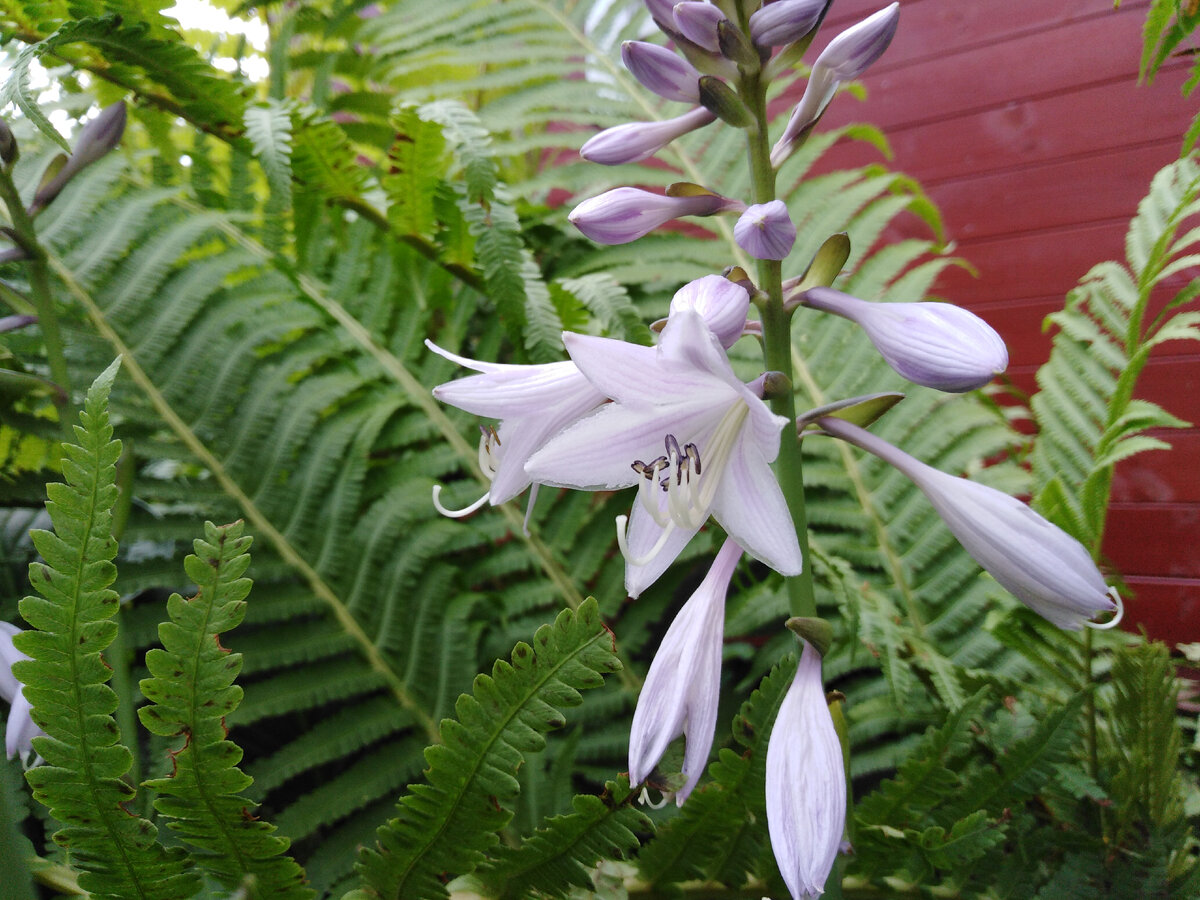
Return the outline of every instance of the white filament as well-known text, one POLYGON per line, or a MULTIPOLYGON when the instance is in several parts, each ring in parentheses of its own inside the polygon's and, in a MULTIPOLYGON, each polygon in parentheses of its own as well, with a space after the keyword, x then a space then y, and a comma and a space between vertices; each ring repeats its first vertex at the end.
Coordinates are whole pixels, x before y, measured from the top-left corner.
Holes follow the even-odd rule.
POLYGON ((1095 630, 1108 630, 1117 626, 1123 618, 1125 609, 1122 598, 1115 587, 1110 587, 1108 592, 1109 596, 1113 599, 1116 605, 1116 610, 1113 618, 1106 622, 1102 623, 1096 623, 1089 621, 1085 621, 1084 625, 1095 630))
POLYGON ((456 510, 445 507, 439 500, 443 487, 439 484, 434 484, 432 491, 432 500, 436 510, 444 516, 451 518, 462 518, 473 513, 483 506, 490 498, 490 491, 486 492, 476 501, 464 508, 456 510))

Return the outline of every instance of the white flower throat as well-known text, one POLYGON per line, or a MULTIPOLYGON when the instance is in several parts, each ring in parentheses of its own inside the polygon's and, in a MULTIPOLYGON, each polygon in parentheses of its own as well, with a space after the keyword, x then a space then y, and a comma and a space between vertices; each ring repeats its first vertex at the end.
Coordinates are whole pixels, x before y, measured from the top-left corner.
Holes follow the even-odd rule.
POLYGON ((646 565, 656 557, 676 528, 688 531, 697 531, 708 518, 720 481, 749 412, 749 405, 739 400, 728 409, 716 427, 703 454, 696 442, 681 444, 674 434, 667 433, 664 438, 665 454, 647 462, 636 460, 630 465, 639 476, 638 493, 643 507, 663 531, 653 547, 644 556, 632 557, 626 538, 627 516, 617 517, 618 544, 630 565, 646 565), (663 493, 667 496, 665 505, 660 501, 663 493))

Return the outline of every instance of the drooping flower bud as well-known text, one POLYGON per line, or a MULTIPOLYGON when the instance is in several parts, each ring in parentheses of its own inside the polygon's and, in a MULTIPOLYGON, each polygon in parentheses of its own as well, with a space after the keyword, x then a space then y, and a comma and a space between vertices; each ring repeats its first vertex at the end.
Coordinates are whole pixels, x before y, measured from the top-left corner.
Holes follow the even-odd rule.
POLYGON ((780 46, 794 42, 808 34, 818 23, 826 4, 825 0, 778 0, 763 6, 751 15, 749 22, 751 37, 758 46, 780 46))
MULTIPOLYGON (((1094 562, 1082 544, 1017 499, 991 487, 932 468, 862 428, 836 418, 827 417, 817 420, 823 430, 879 457, 901 471, 919 487, 966 551, 1006 589, 1044 618, 1060 628, 1076 630, 1102 612, 1119 610, 1094 562)), ((1115 619, 1098 627, 1112 627, 1119 618, 1115 619)))
POLYGON ((685 740, 683 771, 685 782, 676 795, 676 803, 681 807, 703 774, 715 731, 718 708, 725 597, 742 550, 732 539, 726 539, 707 576, 675 617, 653 659, 637 703, 631 727, 629 750, 629 781, 635 786, 648 778, 672 740, 683 734, 685 740))
POLYGON ((802 651, 795 676, 780 707, 769 739, 766 763, 766 809, 771 846, 784 881, 795 900, 818 897, 822 893, 841 844, 845 826, 847 799, 843 751, 826 700, 821 671, 821 656, 813 646, 802 639, 802 651))
POLYGON ((749 295, 745 288, 719 275, 708 275, 684 285, 673 297, 670 306, 670 313, 675 314, 686 309, 693 309, 701 316, 711 332, 727 350, 742 336, 749 307, 749 295))
POLYGON ((981 387, 1007 368, 1008 356, 1004 342, 991 326, 969 311, 951 304, 934 302, 902 303, 867 302, 831 288, 815 287, 801 297, 805 305, 839 315, 858 324, 892 368, 913 383, 948 392, 964 392, 981 387))
POLYGON ((651 156, 675 139, 694 130, 709 124, 715 120, 715 115, 704 108, 697 108, 681 116, 660 122, 630 123, 620 125, 604 130, 587 141, 580 150, 580 155, 588 161, 604 165, 615 165, 640 161, 651 156))
POLYGON ((796 239, 797 231, 791 220, 785 203, 781 200, 774 200, 767 203, 752 205, 742 214, 734 228, 735 239, 739 246, 756 259, 783 260, 790 252, 796 239))
POLYGON ((625 41, 622 46, 622 59, 626 67, 643 86, 665 99, 695 103, 699 102, 699 86, 700 73, 690 64, 669 50, 657 45, 639 41, 625 41))
POLYGON ((30 212, 36 212, 51 202, 78 173, 107 154, 119 144, 126 124, 126 107, 122 100, 101 111, 99 115, 86 124, 81 131, 74 150, 60 170, 37 191, 30 212))
POLYGON ((665 196, 636 188, 620 187, 584 201, 575 208, 567 219, 583 233, 598 244, 621 244, 633 241, 671 220, 683 216, 705 216, 740 207, 740 203, 694 186, 688 186, 693 192, 665 196))
POLYGON ((704 49, 713 53, 720 53, 718 33, 718 27, 721 22, 726 20, 725 14, 713 4, 696 0, 686 0, 675 5, 673 9, 673 20, 680 33, 691 42, 704 49))
POLYGON ((787 158, 795 141, 818 120, 833 97, 840 84, 858 77, 885 52, 893 37, 898 24, 899 10, 898 1, 846 30, 833 39, 815 61, 802 99, 793 112, 783 134, 772 150, 771 158, 773 165, 778 166, 787 158))

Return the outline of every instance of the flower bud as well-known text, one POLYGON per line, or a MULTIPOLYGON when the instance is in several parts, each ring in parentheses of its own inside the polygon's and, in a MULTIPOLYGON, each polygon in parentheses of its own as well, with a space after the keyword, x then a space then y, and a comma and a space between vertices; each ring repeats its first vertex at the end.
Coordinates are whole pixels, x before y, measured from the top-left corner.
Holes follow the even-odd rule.
POLYGON ((674 33, 673 5, 672 0, 643 0, 652 18, 661 30, 670 35, 674 33))
POLYGON ((1008 356, 1003 340, 987 323, 973 313, 951 304, 932 302, 906 303, 871 303, 827 287, 815 287, 804 293, 802 301, 805 305, 839 315, 858 324, 890 366, 903 377, 914 383, 948 392, 964 392, 981 387, 1007 368, 1008 356))
POLYGON ((3 119, 0 119, 0 160, 6 165, 11 165, 16 159, 19 153, 18 145, 16 139, 8 125, 3 119))
POLYGON ((103 157, 119 144, 126 124, 126 107, 122 100, 101 111, 99 115, 87 123, 81 131, 74 150, 60 170, 37 191, 30 212, 35 212, 44 207, 56 197, 70 180, 85 168, 103 157))
POLYGON ((741 68, 748 72, 757 72, 763 61, 759 51, 740 28, 728 19, 718 23, 717 29, 718 43, 722 55, 736 63, 741 68))
POLYGON ((686 0, 675 5, 673 9, 673 20, 680 33, 690 41, 700 47, 713 53, 720 53, 720 45, 718 35, 718 27, 721 22, 726 20, 725 14, 713 4, 696 0, 686 0))
POLYGON ((697 193, 680 196, 666 196, 631 187, 620 187, 584 201, 575 208, 567 219, 593 241, 604 244, 623 244, 637 239, 674 218, 691 215, 706 216, 737 207, 737 202, 698 188, 697 193))
POLYGON ((751 15, 749 22, 752 40, 759 46, 780 46, 794 42, 806 36, 818 23, 826 4, 824 0, 777 0, 765 5, 751 15))
POLYGON ((674 314, 687 309, 696 311, 722 346, 728 349, 741 337, 746 322, 749 305, 749 295, 745 288, 719 275, 708 275, 684 285, 673 297, 670 306, 670 313, 674 314))
POLYGON ((769 738, 766 762, 766 808, 770 841, 780 872, 793 898, 815 898, 822 894, 842 842, 847 808, 846 778, 843 751, 825 695, 821 670, 822 657, 810 643, 801 639, 802 651, 795 677, 782 702, 769 738))
POLYGON ((893 3, 835 37, 815 61, 802 99, 793 112, 783 134, 772 150, 772 164, 778 166, 787 157, 797 139, 819 119, 841 83, 859 77, 886 49, 894 36, 898 23, 899 3, 893 3))
MULTIPOLYGON (((897 468, 919 487, 966 551, 1004 587, 1035 612, 1060 628, 1076 630, 1097 614, 1118 609, 1096 565, 1082 544, 1015 498, 993 488, 934 469, 865 430, 837 418, 822 418, 817 422, 825 431, 875 455, 897 468)), ((1099 627, 1111 627, 1115 621, 1099 627)))
POLYGON ((739 219, 734 228, 735 239, 739 246, 756 259, 783 260, 790 253, 797 235, 796 229, 790 218, 785 203, 780 199, 748 207, 739 219))
POLYGON ((660 122, 628 123, 604 130, 587 141, 580 150, 580 155, 588 161, 604 165, 615 165, 639 161, 648 158, 676 138, 713 122, 716 117, 706 109, 697 108, 681 116, 660 122))
POLYGON ((665 99, 695 103, 699 102, 699 86, 700 73, 690 64, 666 48, 640 41, 625 41, 622 46, 622 58, 625 66, 643 86, 665 99))

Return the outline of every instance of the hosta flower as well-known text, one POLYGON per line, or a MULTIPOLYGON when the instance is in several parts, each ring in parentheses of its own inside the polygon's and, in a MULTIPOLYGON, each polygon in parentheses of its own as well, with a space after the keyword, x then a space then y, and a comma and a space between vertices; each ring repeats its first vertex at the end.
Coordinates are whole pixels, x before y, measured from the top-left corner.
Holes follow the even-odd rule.
POLYGON ((639 493, 626 534, 624 517, 618 518, 618 536, 626 561, 626 589, 635 598, 659 576, 711 514, 746 552, 786 575, 796 574, 802 569, 798 541, 784 498, 769 465, 778 453, 783 418, 772 414, 761 398, 761 385, 747 385, 737 378, 720 343, 694 309, 683 309, 670 316, 658 346, 649 355, 624 342, 581 335, 563 335, 571 359, 600 392, 614 400, 560 433, 530 458, 525 471, 536 482, 565 487, 610 490, 638 485, 639 493))
POLYGON ((699 102, 699 85, 700 73, 690 64, 666 48, 640 41, 625 41, 622 46, 622 59, 626 67, 644 87, 666 99, 695 103, 699 102))
POLYGON ((790 253, 796 238, 796 229, 790 218, 786 205, 780 200, 774 200, 767 203, 752 205, 743 212, 734 228, 735 239, 739 246, 756 259, 773 260, 783 260, 790 253))
POLYGON ((836 418, 821 418, 817 421, 826 432, 867 450, 900 470, 920 488, 966 551, 1004 587, 1037 613, 1060 628, 1076 630, 1100 613, 1118 611, 1117 618, 1098 627, 1113 627, 1121 614, 1093 560, 1082 544, 1015 498, 993 488, 934 469, 865 430, 836 418))
POLYGON ((793 111, 783 134, 772 150, 772 164, 778 166, 788 156, 796 139, 821 116, 840 84, 857 78, 883 54, 893 38, 898 24, 899 10, 898 1, 846 30, 833 39, 815 61, 801 101, 793 111))
POLYGON ((808 290, 802 301, 805 305, 842 316, 858 324, 892 368, 913 383, 949 392, 963 392, 981 387, 1007 368, 1008 361, 1007 349, 1002 339, 985 321, 969 311, 951 304, 931 302, 901 303, 876 303, 864 301, 830 288, 820 287, 808 290))
MULTIPOLYGON (((480 445, 480 466, 491 481, 490 490, 464 510, 448 510, 439 503, 440 486, 434 488, 434 503, 444 515, 458 517, 474 512, 488 500, 495 506, 515 497, 532 483, 525 472, 526 461, 548 438, 606 401, 605 396, 595 389, 571 361, 538 365, 513 365, 482 362, 455 355, 426 340, 426 346, 443 357, 480 374, 439 385, 432 391, 439 400, 479 416, 501 420, 497 429, 485 429, 480 445)), ((631 353, 653 354, 652 348, 631 346, 631 353)))
POLYGON ((782 876, 794 899, 814 898, 822 894, 840 846, 844 830, 847 800, 843 753, 827 703, 821 675, 821 656, 813 646, 802 640, 802 651, 795 677, 781 705, 769 739, 766 766, 766 809, 771 846, 782 876))
POLYGON ((27 766, 33 753, 32 738, 45 735, 42 729, 35 724, 31 717, 31 706, 24 696, 21 683, 12 672, 13 664, 30 658, 13 646, 13 637, 22 631, 8 622, 0 622, 0 697, 10 704, 7 721, 5 742, 7 758, 18 758, 27 766))
POLYGON ((673 140, 714 121, 716 116, 701 106, 680 116, 665 121, 628 123, 609 128, 595 135, 584 144, 579 154, 588 161, 604 165, 615 165, 643 160, 653 155, 673 140))
POLYGON ((696 45, 713 53, 720 53, 718 33, 718 25, 726 19, 725 13, 713 4, 699 0, 686 0, 675 5, 673 9, 673 20, 680 34, 696 45))
POLYGON ((126 124, 126 107, 122 100, 104 109, 84 126, 80 133, 74 149, 60 170, 37 191, 30 212, 35 212, 49 204, 78 173, 107 154, 119 144, 126 124))
POLYGON ((749 22, 751 36, 755 43, 761 46, 780 46, 794 42, 808 34, 817 24, 826 5, 826 0, 777 0, 773 2, 765 4, 751 15, 749 22))
POLYGON ((584 235, 596 242, 609 245, 626 243, 637 239, 669 221, 684 216, 706 216, 741 207, 740 203, 713 193, 701 190, 676 196, 657 194, 633 187, 620 187, 583 201, 567 217, 584 235))
POLYGON ((709 275, 693 281, 683 286, 672 298, 670 309, 672 315, 690 309, 698 313, 721 345, 727 349, 741 337, 745 328, 749 303, 749 295, 745 288, 719 275, 709 275))
POLYGON ((717 720, 725 598, 731 577, 743 551, 733 540, 726 540, 702 583, 678 612, 656 653, 639 696, 632 723, 629 750, 629 779, 632 786, 646 781, 671 742, 681 735, 685 737, 684 783, 675 796, 677 805, 682 806, 702 775, 711 748, 717 720))

